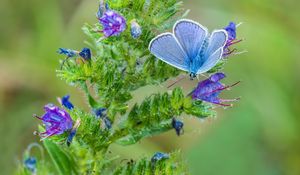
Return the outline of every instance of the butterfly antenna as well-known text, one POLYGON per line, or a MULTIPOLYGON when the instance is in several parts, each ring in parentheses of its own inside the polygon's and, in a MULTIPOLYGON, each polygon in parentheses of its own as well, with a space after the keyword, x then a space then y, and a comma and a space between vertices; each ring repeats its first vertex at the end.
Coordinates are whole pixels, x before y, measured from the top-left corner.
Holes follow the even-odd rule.
POLYGON ((244 23, 242 22, 241 22, 237 24, 236 27, 238 27, 244 23))
POLYGON ((184 74, 179 80, 177 80, 173 83, 166 87, 168 88, 168 89, 176 84, 185 78, 184 74))

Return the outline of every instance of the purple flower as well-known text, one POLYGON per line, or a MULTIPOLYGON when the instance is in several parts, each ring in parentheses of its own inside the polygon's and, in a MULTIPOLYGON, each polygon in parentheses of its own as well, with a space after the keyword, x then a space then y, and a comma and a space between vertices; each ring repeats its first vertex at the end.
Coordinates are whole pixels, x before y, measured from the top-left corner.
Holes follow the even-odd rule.
POLYGON ((218 97, 221 92, 222 91, 229 88, 234 86, 240 82, 234 83, 234 84, 229 86, 225 86, 221 83, 219 81, 227 76, 224 75, 226 74, 220 73, 216 73, 209 77, 209 78, 198 83, 198 86, 194 90, 192 93, 192 98, 198 100, 200 100, 216 104, 224 106, 232 106, 232 104, 223 104, 223 102, 230 102, 239 100, 239 98, 233 99, 222 99, 218 97))
POLYGON ((175 130, 177 135, 180 136, 182 133, 183 135, 183 126, 184 126, 183 122, 178 120, 174 118, 172 120, 172 126, 175 130))
POLYGON ((72 129, 73 122, 69 114, 64 110, 52 104, 47 104, 49 105, 45 105, 44 110, 45 110, 45 114, 41 117, 35 116, 39 119, 44 123, 46 131, 38 134, 41 136, 42 140, 48 137, 55 135, 59 135, 64 133, 64 132, 69 130, 72 129))
POLYGON ((226 30, 228 35, 228 39, 224 47, 224 50, 223 57, 225 57, 229 56, 234 53, 237 49, 231 49, 230 46, 231 46, 238 43, 242 41, 243 40, 237 40, 236 35, 236 30, 237 26, 234 22, 230 22, 229 25, 224 28, 224 30, 226 30))
POLYGON ((124 31, 125 31, 126 27, 126 21, 123 16, 122 16, 116 12, 111 10, 107 10, 103 15, 101 18, 98 18, 100 23, 102 24, 103 28, 102 32, 103 32, 106 37, 115 36, 117 36, 124 31))
POLYGON ((74 108, 73 104, 69 101, 70 95, 66 95, 62 97, 61 100, 61 104, 68 109, 70 109, 70 110, 74 108))

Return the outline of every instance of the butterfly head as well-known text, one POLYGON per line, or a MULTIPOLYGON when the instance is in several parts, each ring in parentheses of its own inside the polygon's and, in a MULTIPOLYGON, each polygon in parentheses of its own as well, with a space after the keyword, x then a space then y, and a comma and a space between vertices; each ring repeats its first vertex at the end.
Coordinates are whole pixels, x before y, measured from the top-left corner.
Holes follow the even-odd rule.
POLYGON ((197 77, 196 74, 197 73, 192 72, 191 71, 189 75, 191 80, 192 80, 197 77))

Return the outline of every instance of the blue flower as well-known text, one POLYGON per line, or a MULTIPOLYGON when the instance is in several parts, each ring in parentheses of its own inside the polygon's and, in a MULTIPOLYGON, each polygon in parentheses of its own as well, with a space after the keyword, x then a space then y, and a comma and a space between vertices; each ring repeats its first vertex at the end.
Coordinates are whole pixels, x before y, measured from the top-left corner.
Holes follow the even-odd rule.
POLYGON ((184 126, 183 122, 178 120, 175 118, 173 118, 172 121, 172 126, 175 130, 177 135, 180 136, 182 133, 183 135, 183 126, 184 126))
POLYGON ((79 53, 79 54, 84 60, 89 61, 91 58, 91 52, 89 48, 83 48, 79 53))
POLYGON ((49 104, 44 106, 45 113, 42 117, 34 116, 41 120, 44 123, 46 131, 39 134, 42 139, 42 140, 46 138, 54 135, 58 135, 62 134, 66 131, 68 131, 72 129, 73 122, 69 114, 64 110, 52 104, 49 104))
POLYGON ((37 161, 35 157, 28 157, 28 158, 24 160, 24 167, 34 174, 36 173, 36 167, 37 161))
POLYGON ((69 49, 63 48, 59 48, 59 50, 57 52, 60 54, 66 55, 68 57, 73 57, 77 56, 77 51, 69 49))
POLYGON ((102 32, 104 33, 105 37, 116 36, 121 35, 119 34, 126 30, 126 21, 124 17, 116 12, 111 10, 107 10, 103 15, 101 18, 98 18, 100 23, 102 24, 103 28, 102 32))
POLYGON ((131 36, 135 39, 136 39, 142 34, 142 30, 140 25, 135 21, 137 20, 132 20, 131 23, 131 36))
POLYGON ((151 163, 154 164, 159 161, 165 159, 169 159, 169 154, 158 152, 156 153, 155 153, 151 159, 151 163))
POLYGON ((73 104, 69 101, 70 95, 66 95, 61 98, 61 102, 63 106, 70 110, 74 108, 73 104))
POLYGON ((229 88, 234 86, 240 82, 234 83, 235 84, 229 86, 225 86, 221 83, 219 81, 227 76, 224 75, 226 74, 220 73, 216 73, 209 77, 209 78, 198 83, 198 85, 194 90, 192 93, 192 98, 198 100, 200 100, 216 104, 224 106, 232 106, 232 104, 223 104, 223 102, 231 102, 239 100, 239 98, 233 99, 222 99, 218 97, 221 92, 222 91, 229 88))

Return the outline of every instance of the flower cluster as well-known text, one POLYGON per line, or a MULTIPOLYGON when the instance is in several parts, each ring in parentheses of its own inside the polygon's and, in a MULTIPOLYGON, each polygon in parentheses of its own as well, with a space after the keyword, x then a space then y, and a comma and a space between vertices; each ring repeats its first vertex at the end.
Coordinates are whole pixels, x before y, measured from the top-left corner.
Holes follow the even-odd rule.
POLYGON ((100 3, 99 9, 97 15, 99 21, 103 27, 103 29, 102 31, 105 37, 116 36, 121 35, 119 34, 126 30, 126 21, 124 17, 118 13, 114 11, 109 9, 108 4, 106 4, 106 8, 104 14, 103 11, 103 4, 100 3))

